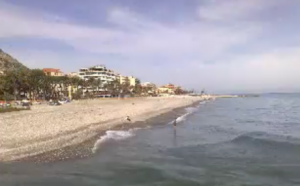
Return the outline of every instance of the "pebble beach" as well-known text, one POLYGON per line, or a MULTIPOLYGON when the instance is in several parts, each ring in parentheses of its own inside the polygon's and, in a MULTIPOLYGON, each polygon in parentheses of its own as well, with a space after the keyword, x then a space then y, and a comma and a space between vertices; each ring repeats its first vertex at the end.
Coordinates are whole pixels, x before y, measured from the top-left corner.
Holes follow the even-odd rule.
POLYGON ((146 120, 171 111, 174 109, 188 106, 205 99, 210 99, 210 97, 173 96, 175 97, 136 98, 124 99, 81 100, 60 106, 39 105, 33 106, 31 110, 26 111, 6 113, 0 114, 0 162, 13 161, 37 155, 70 146, 79 144, 98 135, 100 131, 104 131, 113 129, 122 125, 132 125, 137 122, 146 120), (131 118, 131 122, 125 121, 127 116, 131 118))

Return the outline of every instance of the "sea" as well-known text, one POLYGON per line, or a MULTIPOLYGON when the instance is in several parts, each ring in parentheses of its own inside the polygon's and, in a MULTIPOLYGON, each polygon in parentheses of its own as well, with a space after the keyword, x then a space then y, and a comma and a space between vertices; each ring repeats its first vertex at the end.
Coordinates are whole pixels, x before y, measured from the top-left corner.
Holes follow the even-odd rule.
POLYGON ((36 163, 28 162, 0 163, 0 186, 36 186, 40 185, 47 186, 300 186, 300 94, 266 94, 259 97, 217 99, 213 101, 202 102, 198 105, 184 109, 185 113, 177 119, 177 125, 174 129, 172 121, 157 125, 151 125, 145 128, 139 128, 122 131, 107 131, 105 135, 100 136, 92 149, 92 155, 88 157, 48 163, 36 163))

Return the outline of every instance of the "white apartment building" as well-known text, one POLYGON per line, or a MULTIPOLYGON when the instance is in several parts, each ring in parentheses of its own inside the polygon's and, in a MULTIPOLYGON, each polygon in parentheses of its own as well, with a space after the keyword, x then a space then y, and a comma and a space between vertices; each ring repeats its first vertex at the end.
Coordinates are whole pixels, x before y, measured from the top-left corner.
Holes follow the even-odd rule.
POLYGON ((100 79, 103 84, 104 84, 117 80, 121 83, 119 84, 128 84, 131 86, 136 86, 138 82, 138 79, 132 76, 123 76, 117 73, 116 73, 112 70, 108 69, 103 65, 98 65, 88 68, 81 68, 78 73, 70 73, 69 76, 76 76, 76 75, 82 79, 87 80, 91 78, 92 77, 96 79, 100 79))
POLYGON ((128 78, 130 86, 136 86, 138 82, 138 79, 132 76, 129 76, 128 78))
POLYGON ((108 69, 103 65, 98 65, 88 68, 81 68, 78 73, 78 76, 83 79, 87 80, 92 77, 96 79, 100 79, 104 84, 114 81, 119 76, 115 72, 109 69, 108 69))
POLYGON ((149 82, 145 82, 141 84, 143 86, 141 87, 146 87, 156 89, 156 85, 153 83, 149 82))
POLYGON ((127 76, 125 76, 119 75, 118 78, 119 78, 120 84, 127 84, 128 83, 129 85, 129 80, 127 76))
POLYGON ((138 81, 138 79, 132 76, 121 76, 121 75, 118 77, 120 81, 120 84, 129 84, 131 86, 136 86, 138 81))

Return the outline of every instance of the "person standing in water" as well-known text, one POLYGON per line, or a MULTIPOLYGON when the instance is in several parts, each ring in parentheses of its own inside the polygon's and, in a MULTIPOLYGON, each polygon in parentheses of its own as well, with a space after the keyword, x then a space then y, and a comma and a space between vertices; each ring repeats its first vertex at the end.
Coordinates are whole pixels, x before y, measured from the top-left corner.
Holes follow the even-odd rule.
POLYGON ((177 119, 175 119, 173 123, 173 124, 174 129, 177 125, 177 119))
POLYGON ((177 132, 176 128, 177 124, 177 118, 173 121, 172 125, 173 124, 174 140, 173 138, 174 147, 175 146, 177 146, 177 132))

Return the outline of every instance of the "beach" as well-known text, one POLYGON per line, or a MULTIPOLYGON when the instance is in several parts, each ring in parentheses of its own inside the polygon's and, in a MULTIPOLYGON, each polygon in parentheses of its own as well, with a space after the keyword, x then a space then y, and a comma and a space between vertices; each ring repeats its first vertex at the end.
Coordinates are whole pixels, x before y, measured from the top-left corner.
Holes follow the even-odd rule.
POLYGON ((139 122, 165 114, 177 108, 186 107, 206 99, 211 99, 209 97, 172 96, 174 97, 133 98, 127 99, 111 99, 74 101, 71 103, 60 106, 37 105, 32 107, 31 111, 25 111, 0 114, 1 127, 0 130, 0 161, 5 162, 10 161, 14 161, 51 152, 68 147, 77 146, 85 142, 98 136, 105 131, 124 127, 129 128, 138 127, 139 122), (125 120, 128 115, 131 119, 131 122, 125 120))
MULTIPOLYGON (((32 156, 12 162, 0 162, 0 185, 11 186, 20 185, 24 186, 41 185, 50 186, 54 185, 69 186, 96 186, 141 185, 145 186, 160 185, 164 186, 183 185, 187 186, 206 185, 242 186, 247 185, 263 186, 267 185, 278 186, 294 186, 299 185, 300 139, 300 115, 300 98, 299 94, 282 94, 278 95, 271 94, 258 97, 227 99, 217 99, 213 101, 197 101, 192 105, 177 108, 141 122, 123 123, 109 130, 95 130, 96 135, 91 138, 87 136, 80 136, 88 139, 87 141, 59 149, 32 156), (176 117, 178 122, 176 128, 172 127, 172 121, 176 117), (82 153, 83 158, 75 155, 82 153), (81 152, 86 151, 86 156, 81 152), (91 151, 95 146, 95 152, 91 151)), ((155 98, 154 100, 135 99, 125 100, 123 104, 106 100, 88 101, 91 105, 100 103, 104 105, 109 103, 129 108, 134 100, 135 106, 140 105, 144 107, 149 104, 159 106, 152 101, 167 103, 172 102, 182 103, 176 98, 168 98, 171 101, 163 100, 167 98, 155 98)), ((55 108, 64 110, 64 107, 76 107, 82 103, 74 103, 55 108)), ((137 115, 131 117, 134 121, 137 115)), ((37 107, 33 107, 33 112, 37 107)))

